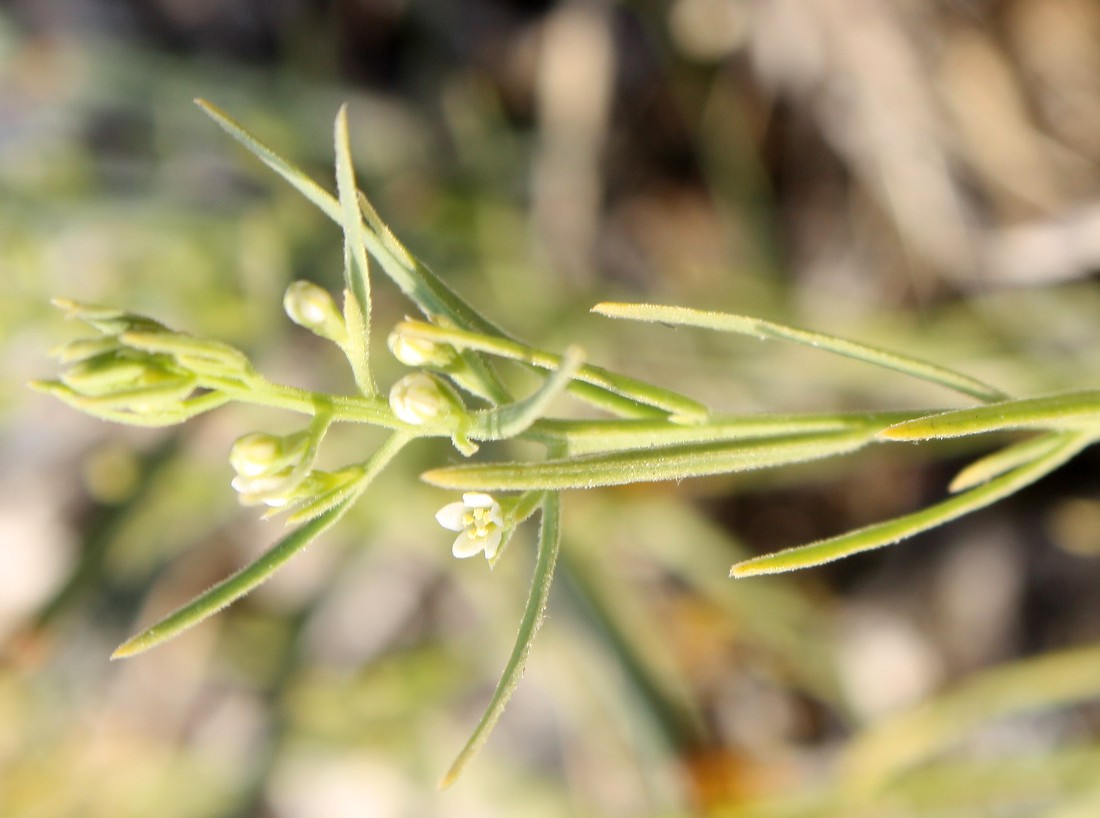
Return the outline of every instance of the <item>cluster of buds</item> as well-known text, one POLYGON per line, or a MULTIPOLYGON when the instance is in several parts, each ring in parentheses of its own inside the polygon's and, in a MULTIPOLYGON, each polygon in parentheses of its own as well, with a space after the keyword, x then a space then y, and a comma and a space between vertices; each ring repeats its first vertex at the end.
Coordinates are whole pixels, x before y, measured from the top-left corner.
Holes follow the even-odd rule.
POLYGON ((312 429, 283 436, 260 432, 249 433, 238 439, 231 448, 229 461, 236 474, 231 484, 243 505, 265 505, 274 510, 282 510, 326 497, 342 489, 360 473, 355 468, 334 472, 327 472, 311 468, 319 439, 312 429))
POLYGON ((246 378, 252 369, 245 355, 229 345, 177 332, 150 318, 116 309, 58 299, 55 304, 66 311, 67 317, 81 320, 98 331, 100 335, 73 340, 53 353, 63 363, 72 365, 55 381, 39 381, 31 385, 93 415, 151 425, 176 423, 224 402, 211 384, 246 378))

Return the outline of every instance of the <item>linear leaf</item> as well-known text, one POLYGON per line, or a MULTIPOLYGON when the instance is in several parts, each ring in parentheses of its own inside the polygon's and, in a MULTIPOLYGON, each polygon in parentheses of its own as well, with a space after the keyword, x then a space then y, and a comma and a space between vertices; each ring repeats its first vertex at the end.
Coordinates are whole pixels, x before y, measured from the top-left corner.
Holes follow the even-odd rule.
POLYGON ((550 492, 543 502, 537 559, 531 589, 511 654, 496 688, 479 723, 440 783, 441 790, 454 783, 468 764, 485 743, 520 681, 535 636, 543 621, 560 546, 560 495, 550 492))
POLYGON ((315 518, 289 534, 254 561, 118 647, 112 655, 112 659, 127 658, 141 653, 175 637, 220 611, 264 582, 275 572, 320 534, 340 519, 355 500, 350 498, 342 504, 315 518))
POLYGON ((474 415, 474 424, 468 433, 475 440, 501 440, 511 438, 525 431, 543 415, 551 402, 564 391, 583 363, 584 353, 580 348, 575 346, 567 349, 562 358, 560 367, 553 372, 534 393, 526 399, 480 412, 474 415))
POLYGON ((1042 397, 998 402, 984 406, 938 413, 897 424, 884 430, 879 436, 892 440, 919 440, 956 437, 1004 430, 1036 428, 1061 430, 1100 428, 1100 390, 1087 390, 1042 397))
POLYGON ((430 470, 421 476, 426 482, 446 488, 491 491, 581 489, 641 482, 672 480, 768 468, 848 453, 861 447, 873 438, 873 431, 865 429, 845 430, 799 435, 784 435, 759 439, 633 450, 535 462, 493 463, 456 466, 430 470))
POLYGON ((711 416, 700 423, 688 425, 671 422, 667 419, 596 419, 582 420, 544 419, 534 426, 533 436, 546 436, 565 443, 571 456, 596 453, 710 442, 738 440, 856 429, 878 429, 914 416, 915 412, 885 412, 877 413, 775 414, 711 416))
MULTIPOLYGON (((491 333, 501 331, 456 294, 425 265, 414 258, 397 243, 364 197, 360 202, 371 223, 381 229, 381 236, 372 228, 363 232, 362 236, 367 249, 379 262, 383 270, 407 297, 411 300, 428 316, 444 316, 459 326, 491 333)), ((296 189, 338 225, 343 223, 343 210, 339 201, 321 187, 298 167, 280 156, 223 111, 205 100, 195 99, 196 103, 228 134, 296 189)), ((469 361, 471 370, 480 380, 478 394, 497 402, 508 402, 507 390, 482 362, 472 356, 469 361)))
POLYGON ((989 505, 1022 489, 1060 466, 1095 440, 1091 435, 1067 433, 1061 436, 1061 443, 1046 455, 989 481, 983 485, 916 512, 827 539, 737 563, 731 568, 731 577, 742 577, 783 572, 814 566, 895 543, 989 505))
POLYGON ((765 338, 783 339, 896 371, 918 379, 934 383, 984 401, 1004 400, 1008 396, 1000 390, 964 374, 920 359, 834 336, 787 326, 747 316, 660 305, 615 303, 605 302, 592 307, 593 312, 610 317, 710 329, 765 338))
POLYGON ((363 394, 372 396, 376 392, 369 366, 371 299, 369 272, 362 215, 359 208, 358 193, 350 151, 346 104, 339 109, 334 126, 334 138, 336 162, 336 178, 344 240, 344 276, 347 290, 356 309, 348 309, 352 304, 345 303, 345 317, 351 319, 348 323, 348 354, 357 385, 363 394))
MULTIPOLYGON (((494 335, 441 327, 417 321, 406 321, 398 325, 396 331, 435 342, 449 344, 460 349, 473 350, 524 363, 543 369, 557 369, 561 364, 561 356, 533 348, 520 342, 494 335)), ((706 407, 697 401, 669 390, 595 366, 582 366, 576 376, 577 380, 645 405, 653 406, 676 416, 686 422, 697 422, 706 418, 709 413, 706 407)))
POLYGON ((960 470, 947 487, 950 492, 955 493, 971 488, 1034 460, 1042 456, 1061 443, 1062 433, 1050 433, 1026 439, 1002 448, 979 459, 960 470))
POLYGON ((142 632, 129 639, 116 649, 110 658, 117 659, 137 655, 175 637, 226 607, 264 582, 314 539, 338 521, 356 501, 372 480, 409 440, 409 436, 397 432, 368 461, 354 491, 343 502, 309 521, 289 534, 252 562, 142 632))

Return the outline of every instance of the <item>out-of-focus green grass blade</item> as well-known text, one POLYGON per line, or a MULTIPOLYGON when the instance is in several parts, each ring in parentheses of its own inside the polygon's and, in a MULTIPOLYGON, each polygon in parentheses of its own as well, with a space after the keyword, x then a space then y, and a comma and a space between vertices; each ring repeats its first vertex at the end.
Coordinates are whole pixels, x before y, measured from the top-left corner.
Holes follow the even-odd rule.
MULTIPOLYGON (((543 369, 557 369, 561 364, 561 356, 533 348, 522 343, 495 335, 441 327, 417 321, 406 321, 398 325, 397 331, 438 343, 448 344, 460 349, 473 350, 524 363, 543 369)), ((576 376, 577 380, 640 403, 658 408, 685 422, 700 422, 710 414, 706 407, 699 402, 666 389, 589 365, 581 367, 576 376)))
POLYGON ((549 592, 560 547, 560 495, 549 492, 543 502, 538 552, 531 590, 521 621, 514 646, 501 678, 479 723, 440 783, 441 790, 453 784, 487 740, 520 680, 535 636, 542 623, 549 596, 549 592))
POLYGON ((372 480, 410 439, 404 433, 396 433, 370 458, 353 492, 344 501, 296 529, 251 563, 145 630, 126 641, 112 653, 111 659, 127 658, 139 654, 175 637, 226 607, 264 582, 313 540, 338 521, 356 501, 372 480))
POLYGON ((971 488, 1042 456, 1061 443, 1062 433, 1049 433, 1017 442, 989 454, 977 460, 960 470, 947 487, 950 492, 955 493, 971 488))
POLYGON ((1018 714, 1055 709, 1100 696, 1100 646, 1093 645, 1043 655, 1000 666, 968 678, 953 689, 912 710, 876 725, 854 739, 847 749, 841 767, 841 776, 857 789, 871 788, 916 765, 937 756, 962 740, 984 724, 1018 714))
POLYGON ((899 372, 918 379, 931 382, 987 402, 1003 400, 1009 396, 1000 390, 962 373, 916 358, 830 335, 791 327, 747 316, 660 305, 614 303, 604 302, 592 308, 593 312, 610 317, 710 329, 753 336, 786 340, 899 372))
POLYGON ((457 466, 430 470, 421 476, 427 482, 445 488, 488 491, 584 489, 602 486, 681 479, 780 466, 848 453, 861 447, 873 438, 873 430, 845 430, 798 435, 784 435, 767 438, 626 451, 536 462, 492 463, 457 466))
POLYGON ((877 413, 776 414, 713 416, 699 423, 688 425, 672 423, 667 419, 610 419, 586 420, 542 419, 535 427, 535 435, 542 434, 564 442, 571 456, 607 452, 718 441, 744 440, 788 435, 860 429, 879 429, 915 416, 917 412, 885 412, 877 413))
POLYGON ((1043 397, 1006 401, 968 409, 947 411, 900 423, 883 430, 880 435, 884 439, 910 441, 964 436, 1004 430, 1041 428, 1060 430, 1085 429, 1100 429, 1100 390, 1089 390, 1043 397))
POLYGON ((1097 812, 1061 811, 1057 805, 1084 803, 1091 793, 1091 804, 1096 804, 1095 771, 1100 763, 1100 750, 1094 745, 1078 745, 1016 753, 988 753, 979 758, 951 757, 909 772, 889 782, 875 782, 856 791, 835 784, 825 790, 808 786, 791 788, 721 809, 721 818, 988 818, 1001 815, 1034 818, 1094 818, 1097 812))
POLYGON ((741 562, 734 565, 730 571, 732 577, 744 577, 790 571, 818 565, 865 551, 889 545, 984 507, 1012 494, 1056 469, 1094 441, 1096 437, 1080 433, 1064 433, 1059 444, 1045 455, 1000 476, 979 487, 913 513, 831 538, 741 562))
POLYGON ((344 234, 344 271, 346 284, 350 297, 357 309, 344 311, 348 324, 348 354, 357 385, 363 394, 372 395, 376 392, 369 366, 371 303, 369 272, 362 218, 359 208, 358 193, 350 150, 346 104, 339 109, 334 126, 337 189, 341 213, 341 224, 344 234))

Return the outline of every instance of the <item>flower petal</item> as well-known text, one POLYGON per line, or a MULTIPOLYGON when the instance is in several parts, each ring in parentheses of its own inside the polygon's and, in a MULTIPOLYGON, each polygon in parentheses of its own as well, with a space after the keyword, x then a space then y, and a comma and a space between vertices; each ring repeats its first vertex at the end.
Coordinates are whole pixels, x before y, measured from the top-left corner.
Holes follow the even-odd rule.
POLYGON ((490 560, 494 558, 501 544, 503 536, 503 532, 501 528, 496 528, 481 540, 486 559, 490 560))
POLYGON ((463 503, 467 509, 482 508, 491 508, 497 504, 490 494, 475 492, 463 493, 463 503))
POLYGON ((453 531, 464 531, 465 527, 463 517, 466 511, 466 506, 461 502, 454 502, 445 506, 437 512, 435 516, 438 523, 446 529, 453 531))
POLYGON ((452 553, 454 557, 463 559, 475 556, 482 551, 487 542, 487 538, 471 538, 465 531, 457 537, 452 547, 452 553))

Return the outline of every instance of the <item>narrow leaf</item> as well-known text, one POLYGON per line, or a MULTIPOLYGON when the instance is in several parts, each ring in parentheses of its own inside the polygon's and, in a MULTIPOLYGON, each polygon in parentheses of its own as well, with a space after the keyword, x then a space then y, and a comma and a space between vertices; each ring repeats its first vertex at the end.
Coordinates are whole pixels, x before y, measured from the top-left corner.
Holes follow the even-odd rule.
MULTIPOLYGON (((460 349, 473 350, 524 363, 543 369, 557 369, 561 364, 561 356, 533 348, 525 344, 503 337, 464 330, 447 328, 416 321, 407 321, 398 325, 397 331, 438 343, 449 344, 460 349)), ((580 368, 576 377, 580 381, 645 405, 653 406, 670 413, 685 422, 700 422, 710 414, 706 407, 697 401, 669 390, 642 381, 617 374, 599 367, 587 365, 580 368)))
POLYGON ((960 470, 947 487, 950 492, 955 493, 971 488, 1043 456, 1060 444, 1063 435, 1059 433, 1050 433, 1023 440, 998 450, 977 460, 960 470))
POLYGON ((193 417, 221 406, 230 401, 230 396, 216 392, 209 392, 177 402, 171 408, 143 414, 119 408, 115 403, 81 395, 59 381, 36 380, 28 383, 29 388, 51 396, 84 413, 106 421, 138 427, 155 428, 180 424, 193 417))
POLYGON ((765 338, 782 339, 896 371, 918 379, 934 383, 984 401, 998 401, 1008 397, 1004 392, 969 376, 920 359, 830 335, 791 327, 746 316, 659 305, 614 303, 604 302, 593 307, 593 312, 610 317, 710 329, 765 338))
POLYGON ((878 429, 914 416, 914 412, 876 413, 772 414, 712 416, 700 423, 687 425, 670 422, 668 418, 658 419, 598 419, 582 420, 544 419, 535 425, 532 436, 564 441, 571 456, 595 453, 709 442, 727 441, 857 429, 878 429))
MULTIPOLYGON (((379 228, 384 228, 382 238, 377 233, 378 228, 364 231, 362 237, 367 249, 378 261, 383 270, 407 297, 415 303, 428 317, 443 316, 459 326, 490 333, 500 333, 499 329, 465 302, 428 268, 405 251, 396 241, 367 201, 364 211, 379 228)), ((343 224, 343 209, 338 201, 295 165, 281 157, 220 109, 204 100, 196 99, 196 103, 227 133, 302 194, 337 224, 343 224)), ((481 380, 479 394, 496 402, 507 402, 509 398, 507 391, 491 371, 479 360, 471 356, 470 363, 472 372, 481 380)))
POLYGON ((272 149, 254 136, 222 110, 202 98, 193 101, 226 132, 265 164, 279 175, 335 222, 340 223, 342 219, 342 212, 338 201, 297 166, 281 157, 272 149))
POLYGON ((346 104, 339 109, 334 126, 337 189, 341 211, 341 224, 344 234, 345 284, 356 306, 355 327, 349 326, 348 341, 352 367, 359 389, 366 395, 373 395, 376 390, 370 373, 369 358, 371 303, 369 272, 362 218, 359 207, 358 193, 350 151, 346 104))
POLYGON ((454 489, 492 491, 580 489, 654 481, 673 480, 774 467, 848 453, 860 448, 873 438, 873 430, 846 430, 799 435, 785 435, 759 439, 633 450, 535 462, 473 464, 435 469, 422 474, 422 479, 434 485, 454 489))
POLYGON ((956 437, 1012 429, 1044 428, 1062 430, 1100 428, 1100 390, 1088 390, 1043 397, 1006 401, 968 409, 947 411, 900 423, 881 431, 880 436, 890 440, 919 440, 956 437))
POLYGON ((260 585, 314 539, 338 521, 356 501, 372 480, 409 440, 407 435, 397 432, 367 462, 353 492, 343 502, 311 520, 289 534, 251 563, 211 588, 144 631, 124 642, 112 655, 112 659, 127 658, 141 653, 175 637, 216 613, 260 585))
POLYGON ((485 743, 520 681, 535 635, 543 621, 560 546, 560 496, 550 492, 543 502, 538 552, 531 589, 511 654, 496 688, 478 725, 440 783, 440 788, 446 788, 455 782, 465 768, 485 743))
POLYGON ((355 500, 350 498, 341 505, 303 525, 285 537, 256 560, 211 588, 146 630, 124 642, 112 655, 111 659, 127 658, 141 653, 175 637, 223 609, 261 584, 320 534, 340 519, 355 500))
POLYGON ((1095 440, 1094 436, 1067 433, 1061 436, 1061 443, 1046 455, 996 478, 981 486, 911 514, 873 525, 835 537, 737 563, 731 569, 731 577, 742 577, 783 572, 814 566, 895 543, 989 505, 1020 490, 1062 465, 1095 440))
POLYGON ((578 347, 570 347, 562 358, 559 368, 547 379, 537 391, 524 400, 487 410, 474 416, 474 424, 469 431, 469 436, 477 440, 501 440, 513 437, 523 432, 543 415, 551 402, 564 391, 581 366, 584 358, 583 351, 578 347))

